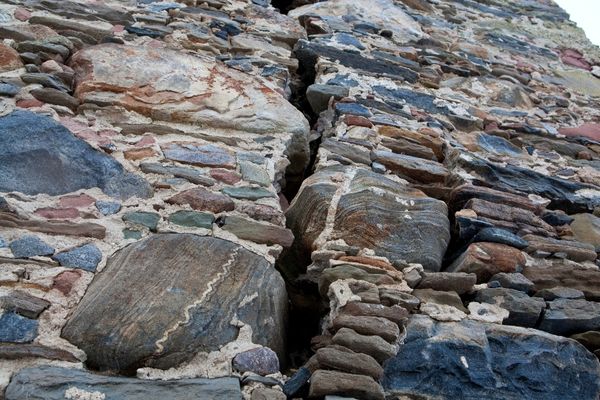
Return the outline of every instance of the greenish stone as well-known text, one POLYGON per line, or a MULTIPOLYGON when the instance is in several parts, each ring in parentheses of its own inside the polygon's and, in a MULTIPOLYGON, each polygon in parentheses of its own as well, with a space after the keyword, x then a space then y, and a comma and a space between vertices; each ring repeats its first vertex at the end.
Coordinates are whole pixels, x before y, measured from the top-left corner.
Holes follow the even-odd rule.
POLYGON ((221 190, 223 193, 231 197, 239 199, 244 199, 255 200, 268 197, 273 197, 273 194, 269 191, 263 188, 255 187, 246 186, 242 187, 227 187, 221 190))
POLYGON ((557 71, 557 74, 562 78, 564 86, 565 86, 586 95, 593 96, 600 96, 600 80, 587 71, 579 70, 567 70, 563 71, 557 71))
POLYGON ((156 213, 148 212, 129 212, 122 217, 123 221, 129 222, 147 227, 152 231, 155 232, 157 228, 158 223, 160 219, 160 215, 156 213))
POLYGON ((240 164, 240 169, 243 179, 248 182, 258 184, 262 186, 268 186, 270 183, 270 179, 268 174, 264 167, 253 163, 248 161, 242 161, 240 164))
POLYGON ((182 226, 189 227, 194 227, 205 228, 210 229, 214 220, 214 216, 209 213, 181 210, 183 211, 178 211, 170 215, 168 219, 171 223, 182 226))
POLYGON ((128 229, 123 229, 123 233, 124 239, 141 239, 142 235, 142 232, 136 230, 128 229))

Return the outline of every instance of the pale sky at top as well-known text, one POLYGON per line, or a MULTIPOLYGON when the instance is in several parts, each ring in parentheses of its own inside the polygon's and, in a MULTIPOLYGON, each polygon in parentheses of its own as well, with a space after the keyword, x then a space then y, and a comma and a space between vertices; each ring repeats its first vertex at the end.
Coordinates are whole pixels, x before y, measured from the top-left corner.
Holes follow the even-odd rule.
POLYGON ((576 22, 578 26, 582 28, 592 43, 600 46, 600 0, 553 0, 570 14, 572 21, 576 22))

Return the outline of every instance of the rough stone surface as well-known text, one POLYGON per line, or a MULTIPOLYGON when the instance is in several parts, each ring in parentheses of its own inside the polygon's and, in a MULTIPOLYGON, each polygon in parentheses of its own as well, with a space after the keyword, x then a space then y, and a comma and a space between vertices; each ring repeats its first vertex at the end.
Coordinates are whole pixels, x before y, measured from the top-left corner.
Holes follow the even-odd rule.
POLYGON ((15 258, 23 258, 39 256, 46 256, 54 254, 55 249, 50 246, 38 237, 31 235, 27 235, 19 238, 13 241, 8 245, 15 258))
POLYGON ((85 188, 99 187, 109 195, 122 198, 136 197, 148 197, 150 193, 149 185, 142 178, 125 170, 122 165, 110 157, 95 150, 85 142, 77 138, 63 126, 49 118, 26 111, 15 111, 0 118, 0 191, 17 191, 27 194, 46 193, 52 195, 62 194, 85 188))
POLYGON ((286 307, 285 289, 281 277, 266 260, 231 242, 220 239, 184 234, 161 234, 131 245, 112 256, 104 270, 96 276, 82 300, 62 331, 62 336, 85 350, 88 356, 87 365, 104 370, 131 371, 143 366, 168 368, 191 359, 198 351, 212 351, 237 337, 238 328, 230 324, 235 315, 253 328, 255 340, 282 353, 286 307), (251 295, 252 301, 243 300, 251 295), (155 303, 160 298, 160 307, 155 303))
POLYGON ((34 400, 61 400, 66 398, 95 399, 125 398, 133 400, 155 400, 167 398, 182 400, 188 400, 202 398, 208 398, 218 400, 237 400, 242 398, 238 380, 234 378, 202 379, 190 379, 170 381, 149 381, 130 378, 96 375, 83 371, 58 367, 45 366, 22 369, 13 377, 5 395, 7 400, 19 400, 25 397, 34 400))
POLYGON ((63 266, 73 268, 79 268, 87 271, 94 272, 102 257, 102 253, 94 244, 88 244, 64 252, 58 253, 52 257, 53 259, 59 262, 63 266))
POLYGON ((600 383, 597 378, 600 364, 596 358, 575 341, 530 329, 481 323, 467 320, 456 323, 440 323, 423 316, 413 316, 407 327, 408 335, 397 356, 386 363, 383 385, 388 391, 406 395, 435 396, 442 393, 453 398, 527 399, 557 399, 568 398, 595 399, 600 391, 600 383))
POLYGON ((297 237, 301 238, 296 245, 307 250, 313 248, 319 242, 343 238, 348 245, 364 248, 371 248, 378 254, 389 258, 421 263, 427 269, 437 271, 441 266, 441 260, 447 246, 449 235, 449 226, 445 204, 426 196, 420 192, 371 172, 349 168, 334 168, 319 172, 306 180, 287 212, 288 225, 297 237), (328 221, 328 207, 333 207, 332 220, 328 221))
POLYGON ((237 354, 233 360, 233 365, 234 369, 242 373, 247 372, 252 372, 261 375, 267 375, 279 372, 279 361, 276 353, 272 350, 265 347, 250 350, 237 354))

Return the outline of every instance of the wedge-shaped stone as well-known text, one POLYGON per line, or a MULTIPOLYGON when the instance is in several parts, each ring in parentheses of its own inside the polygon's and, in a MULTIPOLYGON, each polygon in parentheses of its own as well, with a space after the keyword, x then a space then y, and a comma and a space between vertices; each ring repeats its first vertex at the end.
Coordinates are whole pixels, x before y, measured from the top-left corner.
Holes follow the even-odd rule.
POLYGON ((84 350, 88 356, 87 364, 94 369, 131 372, 140 367, 170 368, 190 359, 198 352, 215 350, 238 337, 238 327, 231 324, 234 317, 253 327, 254 341, 270 347, 282 355, 287 300, 284 282, 273 266, 263 258, 234 243, 222 239, 185 234, 158 234, 124 248, 113 255, 102 272, 97 275, 62 332, 62 336, 84 350))
POLYGON ((160 380, 153 381, 130 378, 95 375, 85 371, 51 366, 30 367, 19 371, 12 379, 6 391, 6 400, 20 400, 26 398, 32 400, 94 399, 160 400, 165 399, 182 400, 203 399, 226 400, 242 400, 238 379, 229 377, 213 379, 206 379, 202 378, 164 381, 160 380))

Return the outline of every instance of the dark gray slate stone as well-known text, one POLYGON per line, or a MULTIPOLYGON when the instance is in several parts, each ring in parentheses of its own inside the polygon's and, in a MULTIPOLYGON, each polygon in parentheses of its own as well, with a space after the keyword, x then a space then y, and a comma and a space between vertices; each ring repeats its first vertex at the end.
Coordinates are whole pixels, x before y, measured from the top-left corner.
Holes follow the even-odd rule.
POLYGON ((52 257, 55 260, 59 262, 61 266, 73 268, 77 268, 92 272, 95 271, 98 264, 102 258, 102 253, 94 244, 88 244, 63 252, 59 253, 52 257))
POLYGON ((323 84, 314 84, 307 87, 306 96, 309 103, 314 112, 318 114, 322 111, 327 109, 329 100, 331 97, 338 99, 348 96, 349 92, 348 88, 340 86, 323 84))
POLYGON ((31 235, 27 235, 15 240, 11 242, 9 246, 15 258, 25 258, 37 256, 46 256, 54 254, 54 248, 53 248, 36 236, 31 235))
POLYGON ((19 290, 17 290, 7 295, 0 297, 0 307, 6 311, 11 311, 31 319, 37 319, 42 312, 49 307, 51 303, 46 300, 34 296, 19 290))
POLYGON ((84 141, 76 137, 67 129, 49 117, 26 111, 18 110, 0 118, 0 191, 5 192, 15 191, 33 195, 41 193, 56 195, 67 193, 86 188, 98 187, 110 196, 124 198, 135 196, 148 197, 153 193, 149 183, 140 177, 125 170, 122 165, 109 156, 94 149, 84 141))
POLYGON ((594 186, 564 179, 547 176, 530 169, 510 165, 502 166, 479 158, 472 153, 469 157, 462 157, 458 160, 458 164, 470 172, 475 172, 480 176, 480 180, 488 182, 494 182, 495 189, 537 194, 551 200, 550 208, 555 208, 563 210, 569 214, 592 211, 595 207, 600 205, 600 200, 596 198, 587 198, 576 193, 583 189, 598 189, 594 186))
POLYGON ((540 324, 539 329, 560 335, 570 335, 592 330, 600 330, 600 303, 583 300, 567 299, 557 299, 547 303, 548 307, 540 324))
POLYGON ((166 369, 192 359, 197 352, 215 350, 237 337, 239 328, 230 324, 235 315, 253 328, 253 341, 271 348, 283 355, 285 334, 284 329, 287 307, 287 296, 283 280, 272 264, 263 258, 230 241, 212 237, 204 237, 191 234, 156 234, 116 252, 108 261, 106 267, 95 277, 81 301, 62 331, 62 336, 85 351, 88 357, 87 364, 94 369, 119 371, 129 373, 140 367, 147 366, 166 369))
POLYGON ((535 286, 533 282, 532 282, 520 273, 498 273, 490 278, 490 282, 497 282, 501 287, 506 288, 512 289, 520 291, 527 293, 531 291, 535 286))
POLYGON ((473 238, 473 242, 490 242, 503 244, 514 247, 519 249, 523 249, 529 246, 528 242, 520 237, 504 229, 492 227, 488 227, 480 230, 473 238))
POLYGON ((247 372, 253 372, 260 375, 267 375, 275 373, 279 371, 279 360, 276 353, 268 348, 263 347, 259 348, 253 349, 237 354, 233 360, 233 365, 234 369, 242 373, 247 372))
POLYGON ((446 323, 436 322, 426 316, 418 315, 411 318, 406 329, 407 336, 397 355, 386 362, 383 383, 386 392, 434 398, 474 400, 596 400, 600 392, 600 365, 597 359, 576 341, 531 329, 482 323, 467 320, 457 323, 446 323))
POLYGON ((38 327, 38 320, 30 319, 9 311, 10 312, 4 312, 0 317, 0 342, 21 343, 27 343, 33 341, 37 335, 38 327))
POLYGON ((103 400, 115 400, 119 399, 136 400, 193 400, 200 399, 223 400, 241 400, 242 396, 237 378, 229 377, 213 379, 205 379, 201 378, 165 381, 159 380, 153 381, 130 378, 95 375, 85 371, 51 366, 41 366, 22 369, 12 379, 6 390, 6 400, 64 400, 66 391, 72 388, 76 388, 88 393, 99 392, 103 400))
POLYGON ((515 325, 527 327, 534 327, 538 321, 539 317, 546 305, 545 301, 539 298, 530 297, 525 293, 521 291, 507 288, 487 288, 477 292, 475 299, 477 302, 494 304, 509 311, 510 315, 502 323, 509 325, 515 325))

